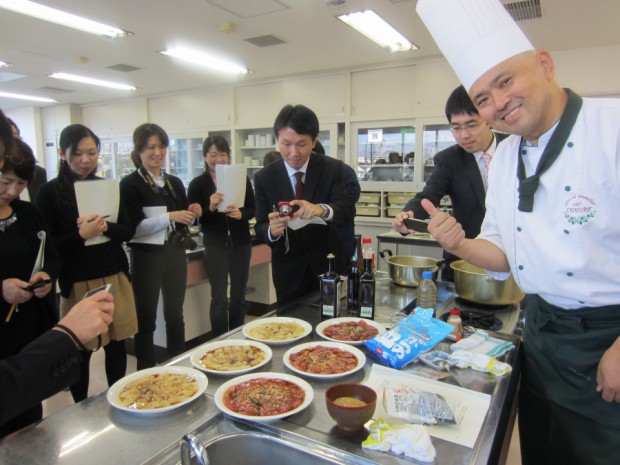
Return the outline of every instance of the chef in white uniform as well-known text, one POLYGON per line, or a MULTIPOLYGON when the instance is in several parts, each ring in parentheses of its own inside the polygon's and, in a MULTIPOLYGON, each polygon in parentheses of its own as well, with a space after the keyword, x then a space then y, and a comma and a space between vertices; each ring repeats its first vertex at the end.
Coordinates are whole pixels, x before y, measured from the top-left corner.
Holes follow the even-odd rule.
POLYGON ((417 11, 473 100, 482 118, 494 129, 514 135, 499 144, 490 168, 485 217, 479 237, 466 240, 461 226, 448 214, 437 211, 431 203, 423 204, 432 218, 428 230, 446 250, 505 279, 511 272, 527 296, 523 370, 520 390, 519 421, 523 464, 616 464, 620 458, 620 223, 617 219, 620 202, 620 99, 584 99, 568 89, 562 89, 554 79, 554 63, 548 52, 534 49, 498 0, 418 0, 417 11))

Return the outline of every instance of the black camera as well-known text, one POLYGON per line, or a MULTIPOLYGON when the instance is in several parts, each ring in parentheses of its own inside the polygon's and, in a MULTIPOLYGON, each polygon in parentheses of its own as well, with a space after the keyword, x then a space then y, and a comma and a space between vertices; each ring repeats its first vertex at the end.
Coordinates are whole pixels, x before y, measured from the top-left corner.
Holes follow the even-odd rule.
POLYGON ((168 241, 172 244, 184 248, 184 249, 192 251, 196 249, 197 245, 196 241, 194 241, 188 231, 180 230, 174 230, 169 234, 168 241))

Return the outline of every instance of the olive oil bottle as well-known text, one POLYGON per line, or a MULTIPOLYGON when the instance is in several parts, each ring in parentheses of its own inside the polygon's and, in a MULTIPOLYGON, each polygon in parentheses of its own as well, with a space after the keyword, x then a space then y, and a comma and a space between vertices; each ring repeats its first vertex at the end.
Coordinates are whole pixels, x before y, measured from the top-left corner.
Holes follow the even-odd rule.
POLYGON ((374 320, 375 308, 375 279, 372 267, 372 258, 364 258, 364 272, 360 278, 359 289, 360 287, 360 317, 374 320))
POLYGON ((320 280, 321 288, 321 319, 324 320, 339 316, 340 295, 340 276, 335 270, 335 256, 331 253, 327 255, 328 261, 328 271, 322 275, 320 280))

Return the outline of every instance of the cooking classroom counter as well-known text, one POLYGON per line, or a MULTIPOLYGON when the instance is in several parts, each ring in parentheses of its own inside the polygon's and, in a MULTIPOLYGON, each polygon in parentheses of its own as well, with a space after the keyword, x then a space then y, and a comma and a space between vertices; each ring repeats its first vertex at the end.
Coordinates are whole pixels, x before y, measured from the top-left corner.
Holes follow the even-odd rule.
MULTIPOLYGON (((207 425, 218 423, 218 428, 209 430, 210 434, 248 429, 248 424, 221 415, 214 403, 213 394, 229 377, 208 375, 209 383, 205 394, 193 402, 171 412, 155 415, 139 415, 118 411, 109 405, 103 392, 0 441, 0 463, 83 464, 95 465, 100 464, 178 463, 178 442, 185 432, 204 432, 207 425)), ((506 361, 514 366, 511 375, 498 378, 482 374, 468 375, 466 385, 492 396, 489 409, 474 449, 468 448, 432 437, 437 453, 436 464, 494 464, 499 462, 503 446, 508 447, 512 429, 514 400, 520 371, 518 362, 520 347, 517 337, 498 335, 515 343, 516 349, 508 352, 506 361)), ((294 416, 268 424, 269 428, 284 438, 288 435, 305 438, 337 449, 357 460, 348 463, 380 463, 385 465, 415 463, 408 459, 379 452, 362 449, 361 444, 368 432, 345 434, 340 431, 327 413, 324 397, 325 390, 330 386, 342 382, 362 382, 369 377, 372 362, 370 358, 363 369, 344 378, 325 381, 312 378, 305 378, 314 388, 314 400, 310 406, 294 416)), ((405 307, 415 296, 415 289, 396 286, 390 282, 386 273, 377 273, 377 321, 386 322, 389 315, 405 307)), ((266 316, 280 315, 301 318, 315 326, 320 322, 319 297, 313 294, 286 309, 276 311, 266 316)), ((273 359, 258 371, 288 372, 281 355, 292 345, 272 345, 273 359)), ((189 352, 170 362, 175 365, 190 366, 189 352)), ((244 338, 239 328, 221 337, 221 339, 244 338)), ((300 342, 320 339, 314 332, 300 342)))

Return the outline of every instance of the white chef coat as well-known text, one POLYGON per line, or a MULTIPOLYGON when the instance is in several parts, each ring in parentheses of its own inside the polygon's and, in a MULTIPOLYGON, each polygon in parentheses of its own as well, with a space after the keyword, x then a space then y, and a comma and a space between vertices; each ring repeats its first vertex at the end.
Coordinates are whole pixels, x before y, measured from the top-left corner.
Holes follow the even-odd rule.
MULTIPOLYGON (((549 303, 568 310, 588 306, 596 307, 620 303, 620 99, 584 99, 583 106, 562 152, 551 167, 540 178, 540 184, 535 194, 533 213, 518 211, 517 157, 521 138, 513 135, 499 144, 489 171, 489 188, 486 198, 486 214, 479 237, 491 241, 505 252, 516 281, 524 292, 538 294, 549 303)), ((540 148, 522 147, 533 156, 539 156, 555 127, 539 139, 540 148)))

